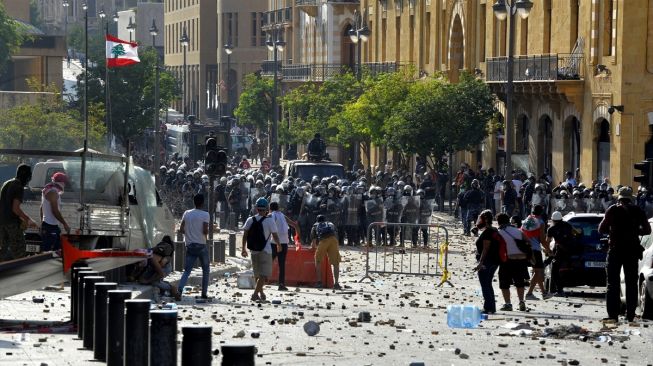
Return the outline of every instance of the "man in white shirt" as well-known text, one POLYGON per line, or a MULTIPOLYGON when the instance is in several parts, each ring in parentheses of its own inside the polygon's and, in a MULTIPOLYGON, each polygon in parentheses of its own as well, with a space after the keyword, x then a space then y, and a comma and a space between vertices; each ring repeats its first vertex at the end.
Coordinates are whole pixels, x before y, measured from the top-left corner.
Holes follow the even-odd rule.
POLYGON ((42 242, 41 249, 43 252, 50 251, 57 251, 61 249, 61 242, 60 237, 61 231, 59 224, 63 225, 66 232, 70 233, 70 228, 60 212, 61 202, 61 196, 64 192, 65 186, 68 181, 68 177, 63 172, 57 172, 51 177, 52 181, 46 185, 42 191, 42 200, 40 212, 41 214, 41 230, 42 242))
POLYGON ((243 226, 242 249, 241 254, 244 258, 248 256, 247 248, 251 251, 251 259, 256 285, 254 292, 251 298, 252 301, 265 301, 266 297, 263 291, 263 287, 267 279, 271 275, 272 269, 272 255, 271 238, 273 239, 280 253, 282 249, 277 231, 277 227, 272 217, 267 216, 268 206, 268 201, 262 197, 256 201, 256 205, 257 214, 248 218, 243 226))
MULTIPOLYGON (((300 229, 296 222, 295 222, 279 211, 279 206, 278 202, 271 202, 270 205, 271 216, 276 224, 278 237, 281 244, 281 251, 277 250, 276 246, 272 246, 272 259, 278 258, 279 274, 279 291, 286 291, 288 290, 285 285, 285 265, 288 248, 289 238, 289 225, 293 227, 296 230, 298 237, 301 237, 300 229)), ((297 245, 301 245, 299 242, 297 245)))
POLYGON ((202 269, 202 299, 208 299, 208 292, 210 264, 209 257, 208 248, 206 244, 209 230, 209 212, 202 210, 205 197, 201 194, 196 194, 193 198, 195 208, 184 212, 179 231, 184 234, 185 246, 186 247, 184 272, 178 286, 178 293, 180 297, 183 293, 183 289, 193 268, 196 259, 199 259, 202 269))

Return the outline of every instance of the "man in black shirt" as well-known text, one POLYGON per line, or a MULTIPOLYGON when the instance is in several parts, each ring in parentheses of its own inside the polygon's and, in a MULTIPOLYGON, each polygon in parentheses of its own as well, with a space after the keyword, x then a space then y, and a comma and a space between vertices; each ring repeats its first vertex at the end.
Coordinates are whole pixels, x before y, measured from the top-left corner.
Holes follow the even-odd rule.
POLYGON ((606 212, 604 218, 599 226, 599 233, 609 234, 609 247, 607 261, 607 278, 606 301, 608 316, 607 320, 616 321, 620 310, 620 275, 622 267, 624 272, 626 292, 626 314, 629 322, 633 321, 637 305, 638 285, 638 261, 642 258, 643 248, 640 244, 639 236, 651 234, 651 229, 644 211, 633 203, 632 189, 628 187, 621 187, 618 192, 617 204, 610 206, 606 212))
POLYGON ((1 261, 7 261, 24 257, 26 248, 24 233, 24 226, 37 227, 37 224, 28 216, 23 212, 20 206, 23 201, 23 189, 31 179, 31 169, 28 165, 22 164, 17 167, 16 177, 5 182, 0 191, 0 239, 1 261))
POLYGON ((552 225, 547 231, 546 240, 542 248, 545 253, 550 256, 552 254, 554 258, 551 269, 551 281, 550 292, 556 291, 558 296, 564 296, 564 283, 560 273, 560 269, 562 265, 569 261, 569 260, 574 238, 574 228, 567 222, 563 221, 563 215, 558 211, 554 211, 551 217, 552 221, 552 225), (555 240, 555 247, 551 251, 550 244, 552 239, 555 240))

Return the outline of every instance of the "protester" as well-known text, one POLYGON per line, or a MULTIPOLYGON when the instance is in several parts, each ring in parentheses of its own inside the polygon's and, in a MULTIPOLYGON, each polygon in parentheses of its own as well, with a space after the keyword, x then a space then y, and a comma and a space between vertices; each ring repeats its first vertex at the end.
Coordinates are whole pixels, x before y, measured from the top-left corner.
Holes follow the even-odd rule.
POLYGON ((177 288, 164 280, 172 271, 172 258, 174 251, 174 246, 171 237, 167 235, 152 249, 151 257, 147 259, 147 264, 138 280, 141 284, 146 284, 151 285, 157 288, 161 291, 169 291, 171 296, 173 296, 177 301, 181 300, 181 295, 177 288))
POLYGON ((543 207, 539 205, 534 205, 532 211, 532 212, 527 218, 522 221, 522 230, 532 246, 533 256, 533 274, 530 280, 530 285, 526 294, 526 300, 539 300, 533 293, 535 286, 539 287, 543 297, 549 296, 544 287, 544 269, 542 251, 542 243, 544 243, 546 238, 546 224, 542 218, 543 212, 543 207))
POLYGON ((473 269, 477 272, 484 300, 483 309, 483 313, 492 314, 496 312, 496 304, 492 281, 495 273, 500 263, 499 254, 499 243, 497 240, 497 230, 492 225, 492 214, 491 210, 485 210, 480 215, 476 227, 482 231, 476 241, 476 256, 477 264, 473 269))
POLYGON ((56 172, 51 178, 51 183, 49 183, 43 188, 42 192, 41 209, 41 240, 42 238, 41 249, 42 252, 51 251, 59 251, 61 248, 61 242, 60 238, 61 230, 58 224, 62 224, 66 233, 70 233, 70 227, 60 212, 61 202, 61 196, 64 192, 65 186, 68 182, 68 178, 66 174, 62 172, 56 172))
POLYGON ((207 243, 207 236, 209 232, 209 213, 203 210, 204 200, 204 196, 200 194, 196 194, 193 198, 195 209, 185 211, 182 217, 179 232, 184 234, 185 246, 185 261, 184 272, 180 280, 178 287, 179 297, 183 292, 184 287, 193 268, 195 261, 199 259, 202 269, 202 288, 201 299, 208 299, 208 292, 210 264, 207 243))
POLYGON ((507 260, 499 265, 499 285, 502 292, 504 303, 500 310, 505 311, 512 311, 513 309, 510 297, 510 292, 509 290, 512 283, 516 287, 520 311, 526 311, 526 306, 524 300, 524 288, 525 286, 523 274, 527 267, 527 253, 518 247, 518 242, 525 242, 525 245, 530 245, 526 236, 517 228, 510 226, 510 217, 504 213, 497 214, 498 231, 505 242, 506 246, 507 260))
POLYGON ((563 278, 560 273, 560 269, 562 265, 568 263, 570 256, 574 239, 574 229, 572 225, 567 222, 563 221, 563 216, 558 210, 551 214, 552 225, 547 231, 545 244, 543 247, 543 251, 552 258, 551 271, 551 281, 549 291, 561 297, 565 296, 563 278), (555 239, 555 245, 551 249, 551 243, 555 239))
POLYGON ((278 251, 282 253, 282 248, 275 223, 273 218, 267 215, 268 211, 268 202, 265 198, 261 197, 255 203, 257 215, 248 217, 243 227, 244 231, 242 239, 242 249, 241 253, 244 258, 248 256, 247 248, 251 251, 251 259, 256 285, 253 293, 251 297, 251 301, 266 301, 266 296, 264 293, 264 285, 272 271, 272 250, 270 238, 273 239, 278 251))
POLYGON ((626 318, 631 323, 634 319, 638 301, 638 262, 642 257, 644 249, 640 244, 639 236, 651 234, 651 229, 644 211, 633 203, 632 189, 628 187, 623 187, 618 190, 617 203, 609 207, 599 227, 599 232, 609 235, 608 245, 606 302, 608 317, 606 321, 617 321, 621 304, 620 295, 620 275, 623 267, 626 296, 626 318))
POLYGON ((39 226, 20 208, 23 201, 23 189, 31 179, 31 169, 28 165, 22 164, 17 167, 16 173, 16 177, 5 182, 0 190, 0 247, 2 251, 2 260, 7 261, 24 257, 26 254, 26 245, 24 235, 25 228, 30 227, 36 228, 39 226))
POLYGON ((311 244, 313 248, 317 248, 315 255, 315 262, 318 281, 317 285, 318 289, 323 287, 321 265, 325 255, 328 256, 329 262, 333 268, 334 283, 333 288, 337 290, 341 289, 339 282, 339 265, 341 257, 340 256, 338 245, 337 231, 333 223, 326 221, 325 216, 321 215, 317 215, 317 221, 313 226, 311 230, 311 244))
POLYGON ((464 234, 470 237, 471 233, 471 225, 476 222, 478 216, 485 202, 485 195, 480 189, 480 182, 476 179, 474 179, 471 184, 471 189, 464 192, 463 200, 465 204, 465 214, 463 222, 464 234))
MULTIPOLYGON (((279 268, 279 285, 278 289, 281 291, 286 291, 288 290, 285 285, 285 274, 286 258, 288 250, 289 241, 289 225, 293 227, 300 238, 301 236, 298 224, 292 220, 286 215, 279 211, 279 206, 278 202, 271 202, 270 205, 271 217, 276 225, 278 237, 281 244, 281 250, 279 251, 276 246, 272 246, 272 260, 277 259, 279 268)), ((299 248, 302 243, 296 243, 299 248)))

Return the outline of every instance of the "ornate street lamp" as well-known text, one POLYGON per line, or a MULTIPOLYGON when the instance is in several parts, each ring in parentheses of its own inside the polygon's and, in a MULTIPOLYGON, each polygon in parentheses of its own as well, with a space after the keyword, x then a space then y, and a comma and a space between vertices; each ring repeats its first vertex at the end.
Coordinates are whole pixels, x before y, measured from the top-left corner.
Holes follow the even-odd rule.
POLYGON ((523 20, 529 16, 533 3, 529 0, 497 0, 493 6, 493 10, 498 20, 502 21, 509 17, 509 24, 507 68, 506 103, 506 112, 504 136, 505 156, 505 163, 504 174, 508 175, 512 168, 512 154, 514 139, 513 115, 514 111, 513 101, 514 93, 513 77, 514 61, 513 55, 514 49, 515 27, 515 20, 514 16, 517 12, 523 20))
POLYGON ((182 105, 184 120, 185 120, 187 115, 186 104, 186 96, 187 92, 186 83, 186 74, 187 64, 186 55, 187 49, 189 45, 190 40, 187 34, 186 28, 184 25, 182 35, 179 41, 183 49, 183 71, 182 80, 183 84, 182 93, 182 105))
POLYGON ((278 52, 283 52, 287 43, 283 39, 281 26, 280 25, 273 28, 271 33, 268 33, 266 44, 269 51, 273 52, 273 82, 272 105, 273 111, 272 130, 270 136, 271 162, 273 166, 278 166, 280 158, 278 143, 278 108, 277 104, 278 74, 278 52))

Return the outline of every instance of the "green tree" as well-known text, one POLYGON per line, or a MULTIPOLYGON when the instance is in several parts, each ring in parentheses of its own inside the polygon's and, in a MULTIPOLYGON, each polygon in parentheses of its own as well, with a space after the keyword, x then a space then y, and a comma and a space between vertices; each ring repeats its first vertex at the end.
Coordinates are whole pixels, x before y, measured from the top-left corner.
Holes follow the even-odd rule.
POLYGON ((38 8, 38 1, 36 0, 30 0, 29 6, 30 10, 30 23, 36 27, 41 28, 43 21, 42 16, 38 8))
POLYGON ((338 130, 335 140, 347 146, 351 141, 360 141, 369 164, 372 143, 379 145, 385 144, 387 132, 391 132, 386 129, 386 122, 399 103, 404 100, 413 81, 411 71, 392 73, 384 73, 373 77, 369 76, 363 79, 363 93, 356 100, 345 105, 342 111, 332 116, 329 123, 338 130))
POLYGON ((272 102, 273 80, 253 73, 246 75, 244 82, 243 89, 239 99, 237 108, 234 111, 234 115, 238 117, 240 125, 251 125, 259 129, 267 130, 268 121, 272 114, 272 102))
POLYGON ((480 144, 487 135, 489 123, 495 112, 494 97, 487 86, 480 81, 475 79, 468 74, 463 74, 459 83, 451 84, 443 78, 431 78, 413 84, 405 100, 399 104, 396 112, 388 119, 386 129, 393 132, 387 134, 389 146, 408 154, 417 154, 430 158, 429 166, 433 167, 440 157, 451 152, 470 149, 480 144))
MULTIPOLYGON (((123 143, 132 138, 142 134, 145 129, 152 126, 155 112, 154 106, 155 69, 157 53, 152 47, 139 49, 140 63, 124 67, 109 69, 110 119, 114 135, 123 143)), ((89 74, 88 97, 90 104, 105 104, 105 75, 106 63, 103 55, 98 57, 89 52, 89 62, 89 74)), ((172 74, 163 70, 160 73, 159 85, 160 107, 164 111, 180 91, 178 83, 172 74)), ((83 93, 84 73, 78 76, 77 86, 78 94, 78 100, 74 103, 79 111, 83 111, 83 93)))
MULTIPOLYGON (((4 136, 0 141, 0 146, 7 148, 43 149, 54 150, 71 151, 83 146, 85 126, 83 118, 77 110, 68 108, 64 102, 60 92, 54 85, 46 86, 36 86, 32 82, 32 89, 36 92, 42 92, 35 103, 28 103, 0 111, 0 135, 4 136)), ((105 146, 105 138, 106 130, 102 119, 104 113, 103 106, 98 104, 89 105, 89 143, 91 148, 100 149, 105 146)))
POLYGON ((18 51, 20 46, 26 38, 25 28, 19 23, 12 19, 7 13, 2 2, 0 4, 0 73, 4 70, 8 62, 14 54, 18 51))

